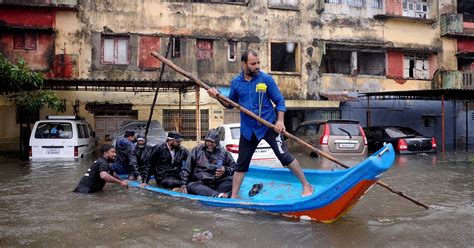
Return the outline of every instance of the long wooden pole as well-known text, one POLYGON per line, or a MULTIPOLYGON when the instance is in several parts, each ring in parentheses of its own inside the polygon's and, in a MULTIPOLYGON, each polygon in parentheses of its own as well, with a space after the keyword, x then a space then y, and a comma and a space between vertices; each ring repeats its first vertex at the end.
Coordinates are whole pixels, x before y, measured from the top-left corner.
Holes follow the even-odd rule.
MULTIPOLYGON (((200 86, 207 90, 211 88, 211 87, 190 73, 184 70, 176 65, 171 61, 162 56, 155 52, 150 53, 158 59, 168 66, 184 76, 190 79, 200 86)), ((281 133, 288 138, 294 140, 301 145, 317 153, 318 155, 338 164, 346 169, 351 167, 338 160, 332 156, 312 146, 304 141, 293 135, 289 133, 286 130, 281 133)), ((255 119, 264 125, 270 128, 274 129, 274 125, 267 121, 250 111, 226 97, 222 95, 218 95, 218 98, 251 117, 255 119)), ((409 196, 398 190, 393 189, 387 184, 378 180, 376 183, 381 186, 387 189, 391 192, 399 195, 413 202, 414 203, 427 209, 429 209, 428 206, 409 196)))

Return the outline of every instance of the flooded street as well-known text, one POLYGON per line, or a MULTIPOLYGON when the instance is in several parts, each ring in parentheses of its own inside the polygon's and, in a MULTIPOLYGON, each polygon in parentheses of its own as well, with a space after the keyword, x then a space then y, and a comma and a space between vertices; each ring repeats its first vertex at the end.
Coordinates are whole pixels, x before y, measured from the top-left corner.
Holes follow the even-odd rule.
MULTIPOLYGON (((39 246, 84 247, 97 246, 116 247, 120 246, 133 247, 187 247, 200 245, 192 240, 193 234, 204 231, 211 231, 214 238, 202 244, 211 247, 418 247, 473 247, 474 213, 474 155, 464 153, 450 154, 397 156, 395 165, 383 176, 382 181, 426 204, 433 208, 426 210, 377 185, 349 212, 333 224, 328 224, 296 220, 272 214, 235 209, 227 209, 208 207, 190 200, 173 198, 134 188, 125 191, 114 185, 107 185, 102 193, 90 195, 75 194, 71 192, 93 160, 62 162, 20 163, 15 159, 0 158, 0 246, 39 246)), ((308 167, 318 163, 318 159, 300 155, 300 162, 308 167)))

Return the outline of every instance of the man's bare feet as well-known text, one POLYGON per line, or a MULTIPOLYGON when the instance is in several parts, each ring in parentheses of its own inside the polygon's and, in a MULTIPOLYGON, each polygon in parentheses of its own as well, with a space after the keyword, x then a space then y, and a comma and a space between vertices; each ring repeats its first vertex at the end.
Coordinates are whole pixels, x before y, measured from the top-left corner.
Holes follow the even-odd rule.
POLYGON ((305 185, 304 184, 303 189, 302 197, 307 197, 312 195, 314 191, 314 187, 312 187, 312 186, 308 184, 309 185, 305 185))

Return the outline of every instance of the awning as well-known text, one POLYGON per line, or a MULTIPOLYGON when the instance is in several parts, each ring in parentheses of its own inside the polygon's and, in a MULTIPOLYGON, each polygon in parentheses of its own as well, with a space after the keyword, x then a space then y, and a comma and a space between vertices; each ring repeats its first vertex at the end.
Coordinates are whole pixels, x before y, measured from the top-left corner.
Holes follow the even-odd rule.
POLYGON ((329 100, 331 101, 319 100, 287 100, 285 101, 286 105, 286 108, 290 110, 301 109, 315 109, 334 108, 339 108, 340 103, 339 101, 335 101, 329 100))
POLYGON ((319 95, 326 99, 330 101, 339 101, 343 102, 352 101, 359 101, 358 94, 357 92, 319 92, 319 95))

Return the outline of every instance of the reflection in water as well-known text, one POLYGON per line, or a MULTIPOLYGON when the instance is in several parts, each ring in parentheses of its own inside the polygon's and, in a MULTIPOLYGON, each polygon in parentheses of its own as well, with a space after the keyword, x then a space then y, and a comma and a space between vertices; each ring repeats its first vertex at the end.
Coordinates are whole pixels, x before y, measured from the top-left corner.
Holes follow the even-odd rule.
MULTIPOLYGON (((206 246, 219 247, 253 246, 303 246, 307 247, 390 246, 460 246, 464 247, 473 246, 472 236, 474 213, 473 199, 474 177, 474 164, 467 154, 447 154, 443 159, 439 154, 398 156, 394 167, 383 176, 383 181, 431 206, 431 210, 426 210, 380 187, 376 186, 347 214, 333 224, 326 224, 295 220, 276 215, 239 209, 226 209, 209 207, 187 199, 174 198, 134 188, 125 191, 114 185, 107 185, 104 191, 93 195, 75 194, 71 192, 92 161, 47 162, 23 164, 11 159, 0 159, 0 246, 82 246, 180 246, 188 247, 197 245, 190 239, 198 232, 211 231, 214 239, 205 242, 206 246)), ((317 168, 334 169, 332 164, 307 156, 297 156, 305 168, 317 168)), ((357 161, 343 161, 354 166, 357 161)))

